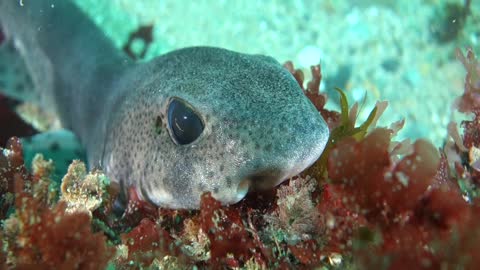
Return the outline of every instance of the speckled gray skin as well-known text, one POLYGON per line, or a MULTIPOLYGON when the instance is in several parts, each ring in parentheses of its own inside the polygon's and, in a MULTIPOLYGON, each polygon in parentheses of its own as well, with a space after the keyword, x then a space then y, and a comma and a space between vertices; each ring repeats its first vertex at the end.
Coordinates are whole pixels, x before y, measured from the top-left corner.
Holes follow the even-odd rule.
POLYGON ((18 1, 0 0, 0 21, 25 58, 37 90, 42 93, 42 102, 58 113, 64 125, 74 131, 86 147, 90 166, 100 166, 114 182, 119 183, 124 192, 130 186, 134 186, 142 198, 160 206, 175 208, 198 208, 201 194, 209 191, 224 204, 232 204, 243 198, 248 190, 271 188, 286 179, 297 174, 313 163, 323 151, 329 134, 325 121, 302 92, 294 78, 275 60, 266 56, 242 54, 218 48, 194 47, 174 51, 142 64, 133 63, 114 48, 108 39, 69 1, 23 0, 24 6, 19 6, 18 1), (173 141, 166 114, 172 97, 183 100, 191 106, 201 118, 205 128, 198 139, 188 145, 179 145, 173 141))

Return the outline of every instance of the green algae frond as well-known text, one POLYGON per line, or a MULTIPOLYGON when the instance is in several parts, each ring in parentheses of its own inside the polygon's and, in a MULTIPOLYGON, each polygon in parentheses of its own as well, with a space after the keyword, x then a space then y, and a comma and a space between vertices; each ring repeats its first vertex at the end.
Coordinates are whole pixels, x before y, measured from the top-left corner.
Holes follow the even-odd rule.
POLYGON ((355 126, 358 115, 358 103, 356 103, 350 108, 348 103, 348 99, 343 90, 339 88, 334 89, 339 93, 340 99, 340 121, 338 125, 331 130, 330 136, 324 151, 321 156, 305 173, 317 179, 325 179, 325 175, 327 172, 327 160, 331 149, 340 141, 351 136, 358 141, 363 139, 371 128, 374 127, 378 119, 385 109, 388 104, 386 101, 381 102, 377 102, 375 106, 369 114, 365 122, 358 126, 355 126))

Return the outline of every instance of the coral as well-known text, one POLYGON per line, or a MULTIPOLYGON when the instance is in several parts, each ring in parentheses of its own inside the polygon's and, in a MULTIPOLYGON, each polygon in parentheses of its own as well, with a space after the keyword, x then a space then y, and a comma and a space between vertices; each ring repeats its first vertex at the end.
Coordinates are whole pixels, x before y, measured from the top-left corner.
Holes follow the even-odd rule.
POLYGON ((62 178, 61 191, 62 193, 61 200, 65 201, 67 205, 66 212, 86 212, 91 216, 93 211, 100 207, 103 201, 108 200, 108 195, 107 188, 109 184, 109 180, 107 178, 101 171, 95 170, 87 174, 87 171, 84 163, 78 160, 74 160, 70 165, 67 174, 62 178))

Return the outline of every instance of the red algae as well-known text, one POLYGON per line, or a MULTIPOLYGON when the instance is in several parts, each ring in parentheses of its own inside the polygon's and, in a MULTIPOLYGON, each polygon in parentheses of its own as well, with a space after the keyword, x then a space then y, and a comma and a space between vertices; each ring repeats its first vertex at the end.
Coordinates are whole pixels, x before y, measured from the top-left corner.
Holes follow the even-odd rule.
POLYGON ((15 184, 14 179, 17 177, 23 179, 25 186, 30 187, 31 176, 28 174, 23 161, 23 151, 19 139, 14 137, 7 142, 7 146, 0 154, 0 218, 4 219, 10 207, 14 206, 14 200, 15 184))
POLYGON ((219 201, 215 200, 208 192, 202 196, 199 216, 202 230, 206 233, 210 241, 210 261, 211 265, 216 265, 220 266, 224 264, 234 267, 240 266, 240 262, 245 262, 253 256, 258 258, 262 257, 263 244, 254 240, 258 237, 252 237, 245 227, 239 212, 236 208, 222 207, 219 201), (229 253, 233 255, 233 258, 228 257, 229 253))
POLYGON ((175 253, 170 251, 174 249, 172 239, 168 233, 157 224, 148 218, 145 218, 141 220, 140 224, 131 231, 121 236, 122 243, 128 247, 128 254, 127 259, 119 262, 122 264, 128 264, 141 267, 149 266, 155 258, 159 258, 171 254, 175 253))
MULTIPOLYGON (((86 213, 65 214, 66 205, 62 202, 51 209, 45 208, 35 199, 24 193, 16 197, 17 213, 6 222, 17 225, 15 234, 9 236, 8 247, 13 263, 16 267, 37 266, 60 269, 104 269, 113 254, 112 248, 107 247, 105 237, 100 233, 92 233, 90 226, 90 216, 86 213)), ((15 230, 11 226, 8 230, 15 230)))
POLYGON ((465 79, 464 88, 465 90, 463 94, 457 101, 457 105, 460 112, 468 113, 469 112, 476 112, 478 114, 480 107, 480 66, 477 59, 475 55, 471 49, 467 49, 466 56, 462 53, 460 49, 456 49, 456 54, 457 58, 461 61, 465 68, 467 72, 465 79))
POLYGON ((130 187, 128 190, 128 202, 122 217, 122 223, 127 226, 133 226, 137 224, 146 217, 152 219, 150 220, 155 220, 158 216, 158 211, 156 207, 148 202, 140 199, 135 187, 130 187))
MULTIPOLYGON (((88 214, 65 214, 66 205, 62 202, 50 207, 42 195, 48 196, 46 192, 38 192, 44 174, 48 172, 48 168, 36 168, 33 175, 28 173, 23 163, 22 149, 18 139, 12 138, 0 156, 2 187, 1 191, 2 201, 7 195, 12 197, 15 211, 8 219, 4 220, 3 233, 5 248, 8 253, 8 268, 25 269, 33 267, 40 269, 104 269, 113 254, 111 248, 107 247, 105 237, 100 233, 92 233, 91 228, 91 221, 88 214)), ((2 212, 6 205, 2 204, 2 212)))

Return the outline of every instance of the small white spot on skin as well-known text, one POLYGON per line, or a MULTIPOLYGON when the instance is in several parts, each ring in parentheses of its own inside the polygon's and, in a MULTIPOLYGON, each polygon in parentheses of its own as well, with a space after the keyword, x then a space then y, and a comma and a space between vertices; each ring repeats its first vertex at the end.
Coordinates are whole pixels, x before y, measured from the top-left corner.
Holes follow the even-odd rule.
POLYGON ((24 7, 22 6, 24 6, 23 0, 20 0, 19 2, 20 6, 24 7))

